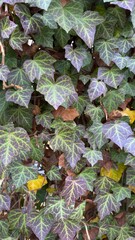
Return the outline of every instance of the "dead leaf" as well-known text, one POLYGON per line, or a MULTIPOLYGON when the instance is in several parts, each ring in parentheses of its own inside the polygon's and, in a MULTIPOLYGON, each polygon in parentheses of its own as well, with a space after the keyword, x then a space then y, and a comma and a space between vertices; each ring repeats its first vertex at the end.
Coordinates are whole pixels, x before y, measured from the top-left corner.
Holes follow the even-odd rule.
POLYGON ((79 115, 78 111, 74 108, 69 108, 65 109, 65 108, 61 106, 56 110, 55 110, 52 112, 55 119, 56 118, 60 117, 65 121, 73 121, 76 117, 80 116, 79 115))
POLYGON ((103 167, 101 168, 100 173, 101 176, 106 176, 112 179, 117 182, 119 182, 126 167, 124 164, 120 163, 119 165, 118 163, 118 169, 110 168, 112 169, 108 170, 103 167))
POLYGON ((118 214, 115 216, 115 218, 119 226, 121 226, 125 224, 126 222, 126 213, 124 212, 122 212, 118 214))
POLYGON ((129 185, 128 187, 134 194, 135 192, 135 186, 133 186, 129 185))
POLYGON ((39 174, 37 179, 30 180, 27 182, 27 186, 30 192, 31 191, 35 191, 42 188, 42 186, 46 185, 48 183, 46 178, 44 176, 40 175, 39 174))
POLYGON ((38 105, 34 105, 32 112, 33 112, 33 115, 37 115, 41 113, 41 110, 39 106, 38 105))
POLYGON ((127 107, 124 111, 120 111, 122 116, 128 116, 130 120, 131 125, 135 120, 135 110, 131 110, 128 108, 127 107))
POLYGON ((90 231, 89 229, 87 234, 86 231, 83 231, 83 238, 84 240, 88 240, 88 233, 89 235, 90 240, 96 240, 97 238, 97 237, 99 230, 97 227, 95 227, 91 228, 90 231))
POLYGON ((132 98, 127 98, 119 107, 123 110, 125 110, 128 104, 131 102, 132 98))

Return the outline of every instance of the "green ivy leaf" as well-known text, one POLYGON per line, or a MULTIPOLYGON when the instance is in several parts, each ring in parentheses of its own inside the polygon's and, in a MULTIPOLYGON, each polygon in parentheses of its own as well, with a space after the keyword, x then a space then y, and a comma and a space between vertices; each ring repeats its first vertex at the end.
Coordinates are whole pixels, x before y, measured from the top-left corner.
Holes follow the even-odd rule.
POLYGON ((61 175, 59 171, 59 168, 55 166, 52 166, 50 170, 48 171, 46 175, 49 179, 51 181, 58 181, 62 180, 61 175))
POLYGON ((10 46, 15 50, 18 50, 23 51, 22 45, 28 41, 29 37, 29 36, 24 35, 23 32, 22 32, 17 28, 12 32, 9 42, 10 46))
POLYGON ((52 0, 40 1, 42 0, 36 0, 36 2, 33 0, 25 0, 26 3, 28 3, 33 7, 34 6, 35 8, 35 6, 39 8, 43 9, 47 11, 50 4, 52 0))
POLYGON ((18 162, 19 161, 15 161, 8 165, 8 166, 6 170, 6 172, 9 176, 11 173, 11 181, 13 185, 16 189, 21 187, 22 185, 26 184, 29 180, 37 178, 37 172, 33 167, 29 167, 24 165, 23 164, 18 162))
POLYGON ((82 114, 88 102, 88 98, 87 95, 80 95, 79 97, 78 95, 78 99, 73 105, 73 107, 78 111, 80 115, 82 114))
POLYGON ((135 170, 131 168, 128 168, 126 172, 127 176, 126 177, 126 184, 128 185, 135 186, 135 170))
POLYGON ((120 70, 121 70, 126 67, 129 59, 127 56, 123 56, 119 53, 115 53, 112 59, 111 59, 117 66, 120 70))
POLYGON ((0 211, 6 210, 9 211, 10 209, 11 200, 9 196, 10 195, 4 194, 0 194, 0 211))
POLYGON ((133 156, 130 154, 129 153, 126 159, 125 164, 126 165, 128 165, 135 169, 135 156, 133 156))
POLYGON ((54 18, 53 20, 53 14, 49 13, 51 12, 45 11, 43 13, 42 20, 45 26, 49 27, 51 29, 57 29, 57 23, 56 23, 54 18))
MULTIPOLYGON (((93 123, 89 129, 89 132, 92 133, 93 133, 95 142, 97 147, 99 148, 97 149, 101 149, 101 148, 106 142, 107 144, 107 140, 103 134, 103 124, 99 122, 97 122, 97 121, 93 123)), ((94 119, 93 120, 94 122, 94 119)))
POLYGON ((67 207, 65 202, 64 199, 62 199, 58 197, 52 198, 54 197, 49 197, 48 201, 47 201, 45 210, 45 214, 52 214, 57 222, 68 218, 72 211, 71 209, 67 207))
POLYGON ((88 167, 84 169, 79 175, 79 176, 85 180, 87 185, 87 190, 92 191, 93 191, 94 180, 95 181, 97 177, 95 170, 91 167, 88 167))
POLYGON ((17 26, 14 22, 9 20, 9 17, 6 17, 2 18, 2 19, 0 23, 0 31, 1 37, 6 39, 9 38, 9 37, 13 31, 14 31, 17 26))
POLYGON ((70 36, 64 29, 60 28, 59 27, 57 31, 56 29, 55 37, 57 41, 62 48, 64 48, 68 42, 70 38, 70 36))
POLYGON ((27 136, 27 132, 22 128, 18 128, 20 127, 14 128, 12 124, 11 126, 9 123, 9 125, 5 125, 3 128, 1 125, 0 130, 0 145, 1 143, 0 150, 0 156, 4 165, 6 166, 18 156, 25 151, 26 154, 30 149, 29 145, 29 141, 30 141, 28 134, 27 136))
POLYGON ((121 38, 123 37, 120 38, 117 40, 117 44, 121 53, 127 53, 130 49, 134 47, 133 43, 131 39, 132 38, 123 38, 125 37, 121 38))
POLYGON ((34 79, 36 79, 40 80, 41 76, 44 74, 46 74, 48 76, 53 76, 54 74, 54 69, 52 65, 55 61, 55 59, 46 52, 41 50, 42 51, 37 52, 34 57, 33 60, 26 60, 23 65, 24 70, 25 70, 29 77, 32 83, 34 79))
POLYGON ((58 77, 56 81, 55 81, 50 77, 45 77, 47 76, 42 77, 42 78, 38 83, 37 87, 37 91, 38 91, 44 95, 46 101, 56 109, 58 109, 58 108, 61 104, 65 102, 65 98, 74 94, 75 92, 75 90, 70 78, 71 77, 65 76, 58 77))
POLYGON ((31 151, 30 149, 29 157, 33 160, 37 161, 41 161, 44 156, 44 146, 41 140, 41 139, 36 138, 32 137, 30 141, 30 145, 31 151))
POLYGON ((101 191, 108 191, 113 187, 115 182, 111 179, 105 176, 104 177, 100 177, 96 180, 94 185, 95 187, 96 193, 102 192, 101 193, 103 192, 101 191))
POLYGON ((9 232, 9 224, 7 220, 0 220, 0 228, 1 238, 3 239, 8 238, 9 234, 8 230, 9 232))
POLYGON ((129 188, 120 186, 120 185, 116 186, 115 186, 112 188, 114 197, 115 198, 117 202, 119 202, 125 199, 126 198, 131 198, 131 190, 129 188))
POLYGON ((132 72, 135 74, 135 58, 134 57, 130 57, 132 58, 129 58, 127 62, 127 66, 130 70, 132 72))
POLYGON ((54 41, 53 39, 54 31, 49 28, 45 26, 41 29, 41 32, 40 32, 35 35, 34 34, 34 39, 37 45, 39 45, 43 47, 53 48, 53 41, 54 41))
POLYGON ((83 217, 83 212, 84 214, 86 202, 85 201, 81 203, 80 202, 79 206, 76 207, 72 213, 71 212, 70 219, 76 220, 74 221, 79 220, 80 221, 83 217))
POLYGON ((106 94, 107 90, 105 83, 101 81, 96 80, 98 79, 93 78, 89 86, 88 91, 88 95, 90 99, 91 102, 96 99, 103 94, 104 95, 106 94))
POLYGON ((83 157, 85 157, 92 166, 94 166, 99 160, 103 160, 102 152, 101 151, 93 150, 89 148, 86 148, 85 153, 84 152, 83 157))
POLYGON ((79 2, 75 2, 73 1, 67 4, 63 7, 60 1, 61 0, 52 0, 52 1, 48 10, 51 15, 52 13, 53 18, 59 25, 62 28, 68 33, 72 28, 74 24, 75 19, 79 17, 83 12, 83 10, 81 4, 79 2), (78 9, 78 11, 75 10, 78 9))
POLYGON ((117 240, 123 240, 128 239, 129 240, 133 238, 131 238, 133 235, 132 236, 133 232, 133 231, 131 227, 127 224, 123 225, 122 225, 119 230, 119 234, 117 238, 117 240))
POLYGON ((118 204, 114 197, 111 193, 105 192, 103 190, 103 192, 96 196, 95 201, 96 204, 97 202, 97 207, 99 215, 101 220, 104 219, 105 216, 109 215, 112 211, 117 212, 118 212, 121 205, 119 202, 118 204))
POLYGON ((62 193, 61 191, 61 196, 64 196, 65 200, 67 203, 67 205, 74 204, 76 199, 77 200, 80 197, 86 192, 87 186, 85 180, 81 177, 79 177, 75 179, 73 179, 73 177, 68 176, 65 181, 65 183, 62 193))
POLYGON ((8 82, 9 84, 13 84, 21 86, 25 88, 30 86, 30 80, 28 76, 22 68, 16 68, 12 70, 11 70, 8 76, 8 82))
POLYGON ((45 215, 43 210, 40 210, 40 212, 32 212, 29 216, 27 220, 27 226, 29 226, 34 233, 40 240, 44 240, 47 235, 50 231, 54 222, 54 219, 49 215, 45 215))
POLYGON ((131 136, 132 137, 128 137, 124 145, 124 148, 126 152, 131 153, 134 157, 135 155, 135 147, 134 149, 135 145, 135 138, 131 136))
POLYGON ((38 115, 34 118, 36 118, 36 123, 39 124, 40 124, 44 127, 50 129, 51 124, 53 117, 52 113, 50 111, 47 111, 43 112, 44 113, 38 115))
POLYGON ((115 51, 113 51, 117 48, 116 39, 114 38, 106 40, 105 39, 101 40, 97 40, 95 43, 95 50, 99 52, 100 56, 101 59, 108 65, 110 65, 111 60, 112 61, 114 54, 115 51))
POLYGON ((84 113, 89 116, 90 116, 92 121, 95 122, 93 121, 100 122, 101 120, 104 116, 103 109, 102 111, 101 107, 96 107, 96 106, 92 104, 88 104, 86 107, 86 108, 84 113))
POLYGON ((28 108, 28 107, 31 97, 32 91, 33 93, 32 87, 28 87, 30 88, 23 89, 13 90, 15 89, 10 89, 6 91, 6 100, 10 102, 13 102, 21 106, 23 106, 27 108, 28 108))

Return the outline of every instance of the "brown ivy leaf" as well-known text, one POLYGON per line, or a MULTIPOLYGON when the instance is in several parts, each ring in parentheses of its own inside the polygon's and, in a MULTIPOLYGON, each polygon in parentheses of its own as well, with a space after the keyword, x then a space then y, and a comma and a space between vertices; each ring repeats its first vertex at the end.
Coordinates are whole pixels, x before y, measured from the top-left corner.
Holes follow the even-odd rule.
POLYGON ((56 118, 60 117, 65 121, 73 121, 76 117, 80 116, 79 115, 78 111, 74 108, 69 108, 65 109, 64 107, 60 106, 58 109, 53 111, 53 115, 55 119, 56 118))
POLYGON ((61 4, 63 7, 71 0, 61 0, 61 4))
POLYGON ((126 222, 126 212, 122 212, 120 213, 115 216, 115 218, 119 226, 121 226, 125 224, 126 222))
POLYGON ((131 102, 132 98, 129 98, 125 99, 125 100, 119 107, 123 110, 125 110, 128 104, 131 102))
POLYGON ((34 116, 35 114, 35 116, 41 113, 41 110, 39 106, 38 105, 34 105, 33 112, 32 110, 33 114, 34 116))

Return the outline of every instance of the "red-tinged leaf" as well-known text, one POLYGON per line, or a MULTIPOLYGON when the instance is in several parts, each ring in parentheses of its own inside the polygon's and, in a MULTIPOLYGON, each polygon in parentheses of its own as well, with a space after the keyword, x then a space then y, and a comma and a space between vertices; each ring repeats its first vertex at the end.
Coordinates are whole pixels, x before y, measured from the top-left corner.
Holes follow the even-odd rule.
POLYGON ((68 176, 66 179, 65 185, 62 192, 61 191, 61 196, 65 196, 64 197, 68 205, 76 203, 75 202, 75 200, 76 200, 84 194, 85 194, 86 190, 87 190, 87 186, 85 180, 83 178, 79 177, 75 179, 72 177, 68 176))

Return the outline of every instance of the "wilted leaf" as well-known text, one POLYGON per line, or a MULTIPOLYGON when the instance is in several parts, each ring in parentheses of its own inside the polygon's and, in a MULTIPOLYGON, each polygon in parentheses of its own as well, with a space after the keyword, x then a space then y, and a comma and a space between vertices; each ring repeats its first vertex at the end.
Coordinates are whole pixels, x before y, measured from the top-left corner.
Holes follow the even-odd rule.
POLYGON ((118 169, 112 168, 108 170, 106 168, 102 167, 100 173, 101 176, 107 176, 107 177, 112 179, 113 180, 117 182, 119 182, 126 167, 125 168, 124 164, 118 164, 118 169))
POLYGON ((29 191, 33 191, 37 190, 41 188, 48 183, 45 177, 40 175, 39 174, 37 179, 30 180, 27 182, 27 186, 29 190, 29 191))
POLYGON ((64 107, 60 106, 58 109, 53 111, 53 114, 55 118, 60 117, 65 121, 73 121, 77 116, 78 118, 79 114, 75 108, 69 108, 65 109, 64 107))

